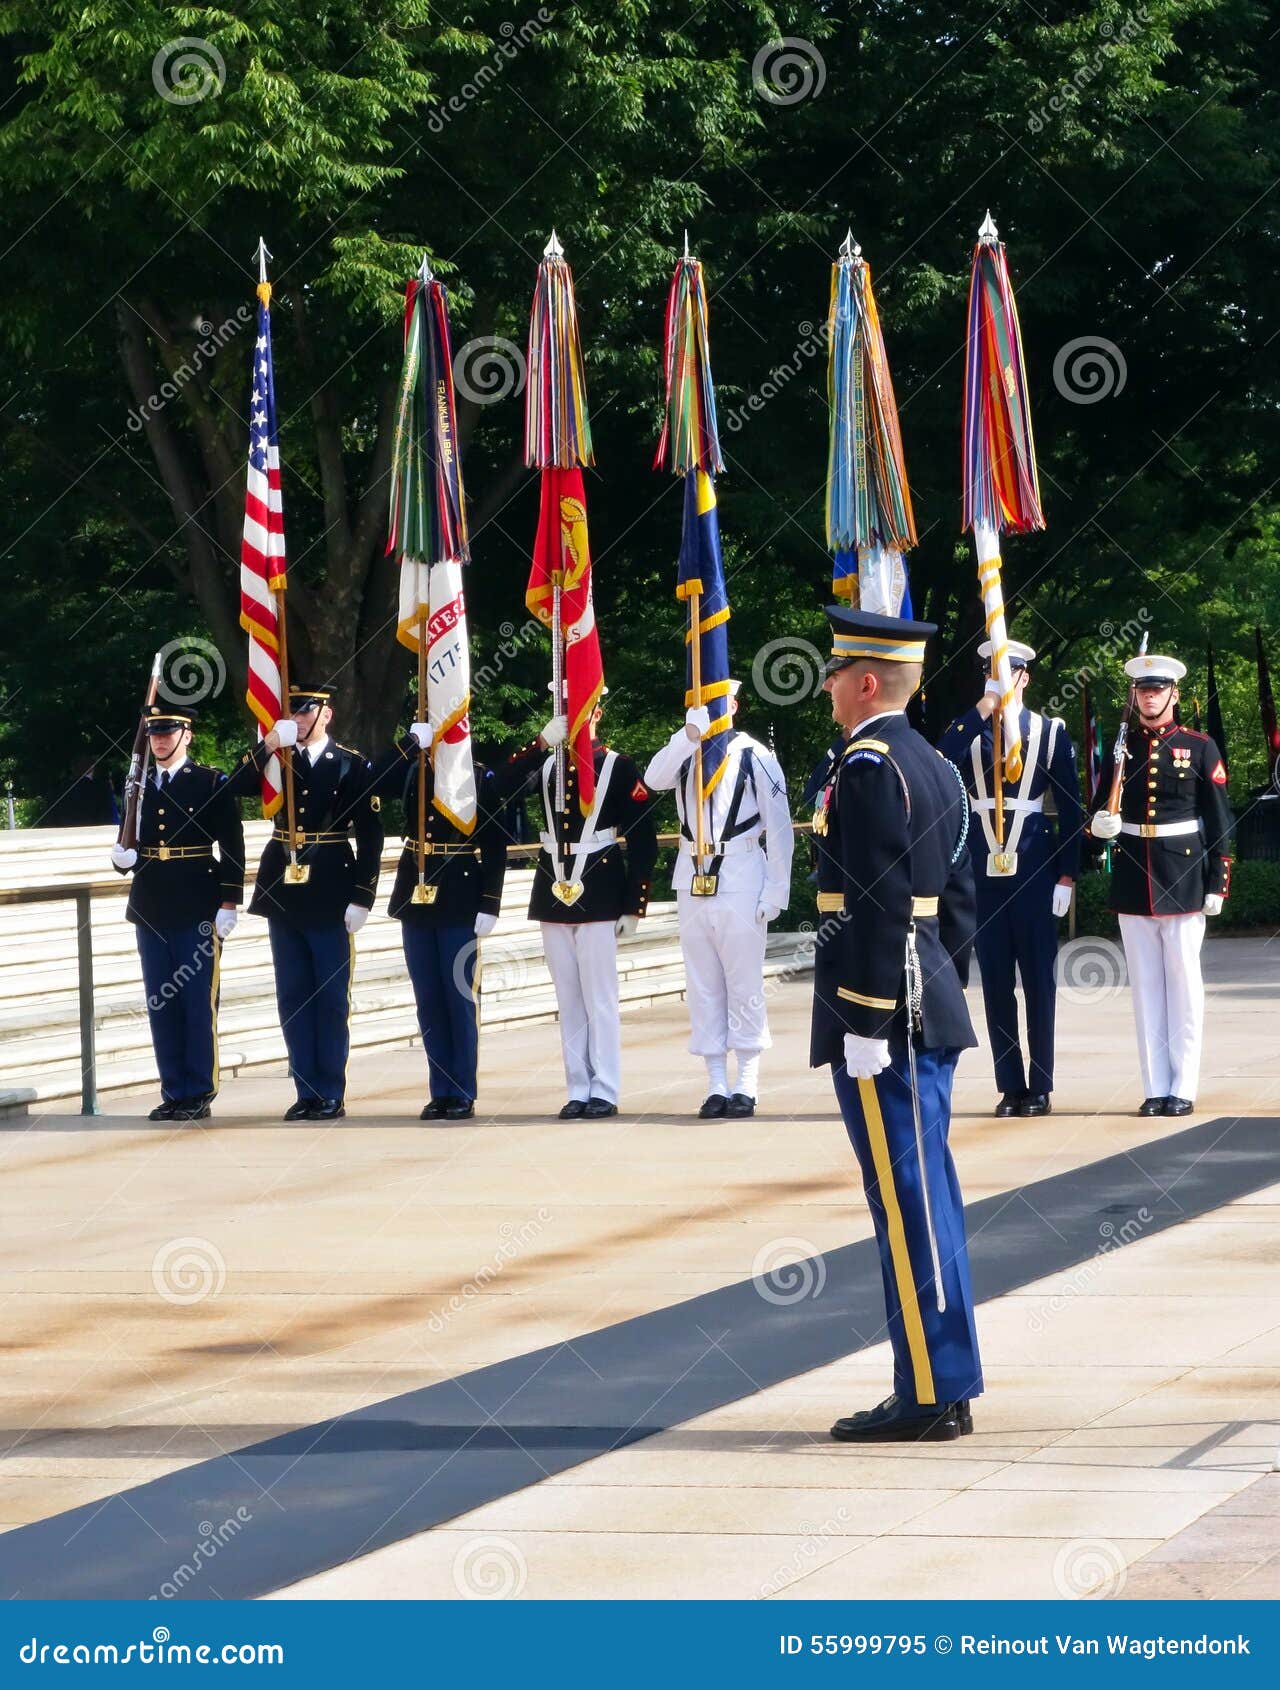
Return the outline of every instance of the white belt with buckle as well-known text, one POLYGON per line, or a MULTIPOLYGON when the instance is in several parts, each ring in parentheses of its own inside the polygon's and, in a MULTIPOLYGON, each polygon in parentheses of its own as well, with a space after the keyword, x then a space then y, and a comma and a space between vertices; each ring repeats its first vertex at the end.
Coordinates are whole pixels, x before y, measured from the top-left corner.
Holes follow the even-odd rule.
MULTIPOLYGON (((759 835, 743 835, 723 842, 705 841, 702 856, 709 857, 731 856, 737 854, 745 854, 759 849, 759 835)), ((697 856, 696 841, 680 837, 679 846, 680 853, 691 856, 697 856)))
MULTIPOLYGON (((616 827, 589 833, 585 833, 577 840, 570 842, 569 852, 586 854, 604 850, 617 843, 617 832, 616 827)), ((541 848, 555 857, 559 849, 558 841, 550 834, 544 832, 539 835, 541 848)))
MULTIPOLYGON (((1004 810, 1008 813, 1024 812, 1029 813, 1042 813, 1044 805, 1044 796, 1033 798, 1005 797, 1003 803, 1004 810)), ((995 801, 993 797, 971 799, 971 809, 975 811, 994 811, 995 801)))
POLYGON ((1138 823, 1122 822, 1120 830, 1122 834, 1147 839, 1186 836, 1200 831, 1200 823, 1197 818, 1166 823, 1138 823))

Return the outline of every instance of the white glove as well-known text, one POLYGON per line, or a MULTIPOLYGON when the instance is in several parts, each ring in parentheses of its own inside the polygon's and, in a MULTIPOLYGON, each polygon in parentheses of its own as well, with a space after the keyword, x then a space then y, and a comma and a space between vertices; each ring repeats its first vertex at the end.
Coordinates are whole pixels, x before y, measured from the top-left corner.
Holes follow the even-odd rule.
POLYGON ((1225 899, 1222 894, 1208 893, 1205 898, 1203 906, 1204 913, 1208 916, 1216 916, 1221 913, 1225 899))
POLYGON ((890 1065, 891 1060, 888 1040, 884 1039, 874 1039, 847 1032, 843 1039, 846 1068, 850 1077, 858 1079, 872 1079, 890 1065))
POLYGON ((757 921, 762 921, 768 924, 777 919, 781 913, 781 906, 763 899, 757 903, 755 915, 757 921))
POLYGON ((560 744, 566 739, 568 731, 568 724, 567 717, 563 715, 556 715, 551 718, 541 731, 540 737, 544 745, 548 748, 554 748, 560 744))
POLYGON ((1095 838, 1102 840, 1110 840, 1118 836, 1121 830, 1121 819, 1119 815, 1112 815, 1106 810, 1093 813, 1090 823, 1090 831, 1095 838))
POLYGON ((639 916, 633 913, 620 916, 615 923, 615 933, 618 938, 625 939, 633 937, 638 929, 639 916))
POLYGON ((421 750, 429 751, 431 747, 432 733, 430 723, 415 721, 410 725, 409 733, 421 750))
POLYGON ((362 907, 354 904, 349 904, 344 914, 344 925, 347 932, 352 935, 356 934, 366 922, 369 911, 362 907))
POLYGON ((687 712, 685 723, 685 732, 690 741, 696 743, 710 727, 711 719, 709 710, 705 706, 691 707, 687 712))
POLYGON ((117 843, 111 846, 111 863, 117 870, 125 871, 135 866, 138 859, 138 854, 136 850, 117 843))
POLYGON ((984 696, 991 698, 996 705, 1000 705, 1004 695, 1004 689, 998 680, 993 677, 987 680, 984 689, 984 696))
POLYGON ((494 930, 497 924, 498 917, 494 915, 485 913, 478 913, 475 919, 474 932, 476 937, 482 939, 488 937, 494 930))
POLYGON ((1055 918, 1062 918, 1068 913, 1071 903, 1073 888, 1070 884, 1055 884, 1052 890, 1052 913, 1055 918))
POLYGON ((235 909, 219 909, 215 916, 215 930, 218 938, 225 941, 237 925, 238 913, 235 909))
POLYGON ((295 747, 298 737, 298 726, 292 719, 277 720, 273 730, 277 737, 278 743, 281 748, 295 747))

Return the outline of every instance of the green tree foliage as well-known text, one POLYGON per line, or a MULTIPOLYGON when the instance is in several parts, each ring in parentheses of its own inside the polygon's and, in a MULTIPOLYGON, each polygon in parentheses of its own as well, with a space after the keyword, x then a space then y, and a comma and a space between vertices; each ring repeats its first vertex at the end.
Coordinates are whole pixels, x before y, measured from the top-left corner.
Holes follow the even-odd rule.
POLYGON ((752 718, 799 775, 830 737, 825 703, 797 670, 772 685, 793 704, 759 699, 762 651, 824 647, 825 320, 831 257, 851 224, 872 266, 896 383, 922 543, 910 561, 917 608, 942 624, 926 701, 934 728, 975 690, 978 608, 970 545, 958 532, 961 380, 969 250, 989 204, 1007 242, 1021 309, 1049 530, 1007 543, 1006 580, 1017 633, 1040 648, 1042 702, 1089 670, 1109 729, 1121 698, 1114 630, 1145 608, 1154 644, 1181 651, 1202 694, 1205 637, 1215 643, 1238 797, 1263 774, 1252 674, 1252 628, 1275 631, 1277 369, 1273 344, 1278 36, 1264 0, 1094 0, 996 11, 973 0, 689 7, 660 0, 434 7, 428 0, 334 0, 321 11, 280 0, 176 8, 134 0, 0 0, 0 179, 3 209, 0 543, 9 585, 1 755, 28 790, 49 771, 48 716, 93 750, 123 740, 151 651, 184 634, 217 643, 228 678, 208 717, 225 740, 244 733, 237 583, 256 240, 271 247, 295 670, 337 684, 343 734, 370 745, 385 740, 405 701, 406 657, 394 647, 394 568, 384 555, 386 484, 403 281, 426 251, 451 290, 456 348, 469 360, 460 413, 475 546, 468 578, 481 739, 511 739, 545 706, 545 651, 519 631, 537 493, 521 459, 522 402, 513 388, 536 264, 554 224, 575 267, 598 461, 587 492, 614 733, 641 753, 669 729, 680 699, 680 617, 672 593, 680 489, 649 469, 659 414, 661 308, 683 228, 706 263, 727 470, 719 488, 736 666, 746 679, 752 718), (1066 348, 1105 341, 1104 399, 1066 348))

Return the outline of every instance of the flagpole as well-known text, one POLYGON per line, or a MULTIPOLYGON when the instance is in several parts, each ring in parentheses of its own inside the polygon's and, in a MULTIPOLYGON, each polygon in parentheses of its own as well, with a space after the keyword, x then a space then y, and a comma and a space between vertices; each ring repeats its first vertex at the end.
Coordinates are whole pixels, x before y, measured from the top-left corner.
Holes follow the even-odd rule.
MULTIPOLYGON (((309 877, 309 867, 298 863, 297 855, 298 849, 292 747, 280 746, 278 750, 283 773, 289 860, 284 879, 287 884, 303 884, 309 877)), ((283 711, 287 716, 291 702, 288 659, 286 599, 286 579, 269 578, 269 585, 276 595, 278 662, 283 711)), ((271 285, 267 276, 267 262, 271 255, 266 247, 264 238, 260 236, 257 251, 259 270, 258 296, 265 308, 269 309, 271 298, 271 285)))
MULTIPOLYGON (((562 617, 562 588, 558 578, 553 584, 551 637, 553 716, 566 715, 567 728, 572 727, 567 722, 567 701, 565 695, 565 652, 562 617)), ((567 752, 568 735, 567 731, 565 737, 558 741, 553 750, 555 805, 557 816, 562 814, 566 806, 567 752)))
MULTIPOLYGON (((427 721, 427 635, 430 605, 423 600, 424 585, 428 571, 419 565, 416 573, 418 618, 417 629, 417 721, 427 721)), ((417 759, 417 823, 416 846, 417 880, 412 901, 421 905, 427 901, 425 869, 426 845, 426 784, 427 750, 419 744, 417 759)), ((420 285, 425 288, 434 278, 425 252, 419 270, 420 285)))
MULTIPOLYGON (((700 600, 702 592, 698 591, 689 595, 691 684, 695 708, 702 708, 700 600)), ((696 873, 705 874, 704 781, 703 752, 702 737, 700 732, 694 751, 696 810, 695 843, 696 873)))

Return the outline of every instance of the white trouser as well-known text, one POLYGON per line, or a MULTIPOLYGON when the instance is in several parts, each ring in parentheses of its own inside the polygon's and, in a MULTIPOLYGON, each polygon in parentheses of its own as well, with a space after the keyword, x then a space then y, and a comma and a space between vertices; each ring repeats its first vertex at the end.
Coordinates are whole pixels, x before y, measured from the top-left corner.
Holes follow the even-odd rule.
POLYGON ((1119 921, 1130 980, 1145 1097, 1174 1096, 1194 1102, 1197 1092, 1203 1032, 1204 998, 1200 956, 1206 921, 1203 911, 1173 916, 1154 917, 1120 914, 1119 921))
POLYGON ((615 923, 611 920, 576 923, 541 922, 544 951, 557 996, 563 1061, 569 1100, 585 1101, 593 1097, 615 1104, 619 1101, 621 1050, 615 923))
POLYGON ((686 974, 686 992, 691 1029, 688 1049, 697 1056, 719 1056, 731 1049, 749 1055, 770 1047, 763 978, 767 925, 756 918, 757 892, 732 893, 721 890, 713 897, 698 897, 687 891, 677 892, 680 934, 686 974))

